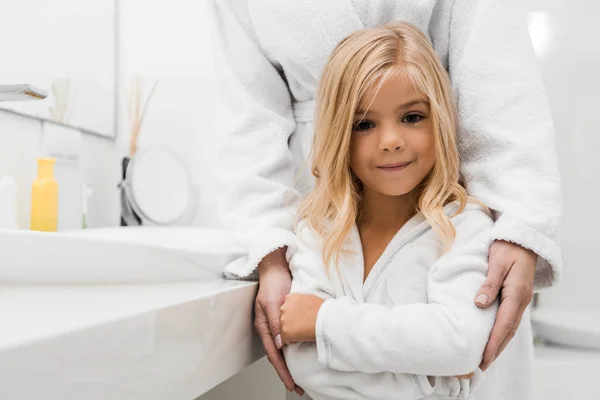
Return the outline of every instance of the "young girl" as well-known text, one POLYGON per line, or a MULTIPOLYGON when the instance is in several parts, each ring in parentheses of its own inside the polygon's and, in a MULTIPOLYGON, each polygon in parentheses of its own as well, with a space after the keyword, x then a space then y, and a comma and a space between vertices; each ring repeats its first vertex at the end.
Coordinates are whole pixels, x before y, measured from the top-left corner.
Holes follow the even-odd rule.
POLYGON ((312 171, 316 185, 299 207, 298 240, 296 249, 290 249, 290 267, 293 277, 292 290, 281 310, 281 338, 286 345, 284 352, 292 377, 314 399, 471 399, 485 374, 478 369, 495 317, 496 308, 478 309, 472 300, 486 277, 492 220, 485 208, 469 197, 461 184, 456 139, 457 119, 448 76, 426 37, 415 27, 406 23, 396 23, 352 33, 337 46, 325 67, 318 91, 312 171))

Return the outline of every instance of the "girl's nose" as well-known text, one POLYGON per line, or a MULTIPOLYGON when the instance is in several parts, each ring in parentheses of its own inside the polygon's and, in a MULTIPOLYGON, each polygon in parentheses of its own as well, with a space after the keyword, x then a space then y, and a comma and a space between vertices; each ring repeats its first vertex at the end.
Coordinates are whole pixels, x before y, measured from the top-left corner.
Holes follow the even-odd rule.
POLYGON ((387 128, 382 131, 380 138, 379 145, 380 151, 397 151, 402 149, 405 147, 406 143, 403 135, 398 128, 387 128))

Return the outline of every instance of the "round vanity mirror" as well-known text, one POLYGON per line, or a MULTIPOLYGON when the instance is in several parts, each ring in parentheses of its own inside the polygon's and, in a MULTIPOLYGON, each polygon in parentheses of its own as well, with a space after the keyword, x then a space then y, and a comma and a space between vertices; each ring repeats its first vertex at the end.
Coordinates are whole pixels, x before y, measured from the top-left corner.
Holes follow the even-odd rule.
POLYGON ((194 219, 198 202, 198 191, 192 180, 187 166, 178 155, 169 150, 161 148, 151 148, 138 151, 131 159, 127 167, 125 183, 127 198, 133 209, 145 225, 190 225, 194 219))

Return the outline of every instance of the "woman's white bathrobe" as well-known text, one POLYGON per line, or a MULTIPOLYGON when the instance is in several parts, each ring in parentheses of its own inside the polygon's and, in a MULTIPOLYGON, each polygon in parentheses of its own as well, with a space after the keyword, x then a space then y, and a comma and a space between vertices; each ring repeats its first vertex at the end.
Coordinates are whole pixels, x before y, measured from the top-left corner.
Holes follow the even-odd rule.
MULTIPOLYGON (((292 292, 316 294, 325 300, 317 316, 316 343, 303 343, 287 346, 284 352, 288 366, 295 381, 315 400, 414 400, 424 398, 490 399, 495 397, 473 395, 483 379, 483 373, 478 369, 495 317, 496 306, 482 311, 474 305, 473 298, 486 277, 488 255, 493 221, 479 206, 470 204, 462 213, 452 218, 456 231, 456 239, 450 251, 442 255, 442 244, 421 213, 413 217, 398 231, 364 281, 364 264, 360 236, 355 225, 344 246, 354 253, 344 256, 338 269, 331 269, 328 278, 321 256, 321 240, 315 232, 302 221, 297 230, 299 241, 290 250, 290 268, 293 275, 292 292), (454 376, 468 373, 478 371, 472 380, 460 380, 454 376), (428 376, 437 376, 435 388, 431 386, 428 376)), ((502 376, 494 375, 487 385, 503 386, 502 376)), ((450 217, 458 208, 458 203, 450 203, 444 209, 450 217)), ((520 336, 528 334, 522 330, 520 336)))
POLYGON ((315 93, 320 75, 329 54, 340 40, 355 30, 392 21, 409 21, 427 33, 444 66, 448 69, 458 103, 460 124, 459 141, 463 174, 470 193, 498 213, 493 237, 518 243, 540 255, 536 278, 536 288, 551 286, 560 275, 561 267, 558 232, 561 209, 559 181, 551 117, 528 32, 523 1, 517 0, 213 0, 214 43, 221 96, 216 112, 216 132, 225 143, 220 156, 222 162, 217 169, 226 185, 220 211, 225 223, 240 233, 240 239, 248 245, 249 255, 232 262, 224 271, 239 277, 251 276, 261 258, 275 249, 293 243, 294 204, 310 186, 308 159, 313 136, 312 121, 315 93))
MULTIPOLYGON (((341 39, 355 30, 392 21, 409 21, 426 32, 450 76, 458 103, 460 123, 459 140, 463 173, 469 192, 494 210, 496 219, 491 238, 513 241, 539 254, 535 283, 537 289, 552 285, 560 276, 561 260, 558 238, 560 211, 560 191, 551 117, 527 29, 524 1, 513 0, 211 0, 211 6, 220 94, 215 112, 217 134, 224 143, 220 156, 222 163, 215 169, 226 186, 221 204, 221 214, 225 223, 236 231, 249 252, 224 268, 228 277, 256 279, 255 268, 261 259, 276 248, 293 245, 296 241, 293 231, 295 204, 311 185, 307 160, 312 142, 315 93, 320 75, 329 54, 341 39)), ((532 352, 529 336, 514 339, 488 373, 503 375, 507 385, 484 399, 530 399, 532 352)), ((530 332, 528 319, 524 318, 520 330, 530 332)))

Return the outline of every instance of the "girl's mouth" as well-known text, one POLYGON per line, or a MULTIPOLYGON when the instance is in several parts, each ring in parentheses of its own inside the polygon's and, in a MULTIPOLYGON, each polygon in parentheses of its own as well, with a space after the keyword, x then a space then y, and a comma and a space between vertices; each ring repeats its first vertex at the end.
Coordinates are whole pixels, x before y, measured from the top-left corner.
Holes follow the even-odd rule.
POLYGON ((399 162, 401 163, 388 164, 377 166, 377 168, 383 171, 387 171, 389 172, 402 170, 408 166, 411 162, 399 162))

